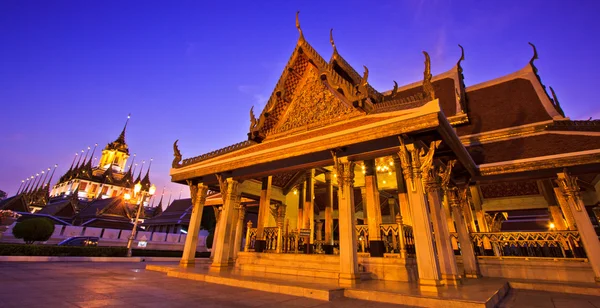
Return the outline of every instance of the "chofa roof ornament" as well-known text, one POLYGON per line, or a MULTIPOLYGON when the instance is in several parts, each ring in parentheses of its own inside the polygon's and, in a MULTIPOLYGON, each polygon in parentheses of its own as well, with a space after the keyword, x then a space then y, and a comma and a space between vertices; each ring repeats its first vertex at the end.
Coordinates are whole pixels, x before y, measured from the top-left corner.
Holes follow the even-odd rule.
POLYGON ((425 57, 425 67, 424 74, 423 87, 424 97, 427 101, 431 101, 435 99, 435 94, 433 86, 431 82, 432 78, 431 69, 430 57, 428 53, 426 51, 422 51, 425 57))

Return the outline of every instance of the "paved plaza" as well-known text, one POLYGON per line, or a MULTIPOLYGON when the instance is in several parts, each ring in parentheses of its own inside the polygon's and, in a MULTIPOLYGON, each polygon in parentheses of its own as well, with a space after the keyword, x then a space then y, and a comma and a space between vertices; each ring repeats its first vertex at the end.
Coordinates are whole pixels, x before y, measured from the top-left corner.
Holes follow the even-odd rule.
MULTIPOLYGON (((97 263, 89 262, 67 263, 26 263, 6 262, 0 264, 0 307, 191 307, 366 307, 373 308, 402 306, 342 298, 330 302, 258 291, 169 277, 161 273, 144 270, 146 263, 97 263)), ((580 296, 534 291, 512 290, 502 303, 500 307, 575 307, 582 308, 593 307, 600 308, 600 297, 580 296)))

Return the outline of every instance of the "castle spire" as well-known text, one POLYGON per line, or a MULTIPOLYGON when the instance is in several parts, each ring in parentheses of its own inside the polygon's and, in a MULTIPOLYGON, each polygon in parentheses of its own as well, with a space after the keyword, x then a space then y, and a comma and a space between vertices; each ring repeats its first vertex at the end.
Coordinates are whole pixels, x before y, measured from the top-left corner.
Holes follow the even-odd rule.
POLYGON ((127 117, 127 119, 123 129, 118 138, 116 141, 117 142, 119 142, 125 144, 125 134, 126 130, 131 114, 129 113, 127 117))
POLYGON ((95 143, 94 148, 92 152, 92 154, 89 159, 88 164, 91 168, 92 163, 92 159, 95 153, 95 151, 98 145, 99 144, 95 143))
POLYGON ((43 189, 46 185, 46 181, 47 177, 50 172, 51 168, 49 168, 51 167, 47 168, 47 172, 46 172, 43 180, 41 184, 42 184, 40 188, 43 189))
POLYGON ((142 182, 141 181, 141 176, 143 169, 144 163, 145 165, 145 160, 143 160, 140 169, 138 176, 134 183, 142 182))
POLYGON ((76 160, 78 156, 78 152, 76 152, 71 165, 69 169, 69 171, 72 171, 75 161, 76 160))
POLYGON ((30 179, 30 177, 28 177, 26 178, 26 182, 25 186, 21 192, 22 193, 26 193, 29 188, 30 184, 31 184, 30 179))
POLYGON ((19 188, 16 194, 18 195, 23 187, 25 182, 25 180, 22 180, 19 188))
POLYGON ((55 164, 50 177, 47 184, 45 185, 49 187, 50 187, 50 182, 51 184, 52 179, 57 167, 58 167, 58 164, 55 164))
POLYGON ((37 172, 34 179, 32 175, 33 181, 33 183, 28 192, 29 193, 33 193, 31 192, 35 191, 37 184, 39 176, 39 172, 38 174, 37 172))
POLYGON ((131 163, 129 170, 129 173, 130 171, 133 175, 133 172, 136 170, 131 168, 135 167, 134 166, 135 158, 136 158, 136 154, 134 153, 131 163))

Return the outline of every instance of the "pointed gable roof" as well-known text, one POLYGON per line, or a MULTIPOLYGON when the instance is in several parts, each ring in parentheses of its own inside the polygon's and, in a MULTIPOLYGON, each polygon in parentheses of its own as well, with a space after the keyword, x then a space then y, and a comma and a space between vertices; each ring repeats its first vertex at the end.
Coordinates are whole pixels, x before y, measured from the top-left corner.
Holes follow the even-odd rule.
POLYGON ((248 136, 249 140, 260 142, 269 136, 296 128, 303 122, 306 127, 322 119, 317 117, 316 107, 321 117, 329 116, 334 118, 342 114, 346 115, 352 113, 359 116, 358 110, 365 110, 365 100, 379 101, 381 95, 367 84, 368 72, 365 66, 365 72, 362 77, 344 60, 340 57, 336 57, 337 61, 333 61, 332 64, 326 62, 305 39, 296 15, 296 25, 300 34, 297 44, 265 107, 257 120, 251 108, 251 124, 248 136), (305 97, 307 88, 322 87, 321 93, 329 92, 328 98, 305 97), (305 116, 297 123, 289 123, 297 115, 298 107, 313 111, 311 116, 305 116), (297 107, 290 110, 291 105, 297 107), (307 107, 307 103, 313 104, 307 107), (342 67, 337 63, 342 63, 342 67))

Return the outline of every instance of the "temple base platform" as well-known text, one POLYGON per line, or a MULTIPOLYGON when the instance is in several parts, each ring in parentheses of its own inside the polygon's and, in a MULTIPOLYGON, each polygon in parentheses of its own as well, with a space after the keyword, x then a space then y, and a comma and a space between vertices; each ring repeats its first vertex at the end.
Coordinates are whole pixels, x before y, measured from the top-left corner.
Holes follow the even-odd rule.
POLYGON ((409 282, 398 282, 375 280, 361 280, 351 286, 340 286, 338 279, 324 278, 240 270, 235 268, 219 273, 212 272, 205 266, 189 267, 185 268, 175 265, 146 265, 147 270, 166 272, 168 276, 269 292, 330 301, 336 298, 344 297, 365 300, 423 307, 495 307, 507 293, 509 289, 508 281, 501 279, 487 278, 472 280, 466 280, 460 286, 440 287, 434 292, 426 292, 420 289, 417 283, 409 282))

